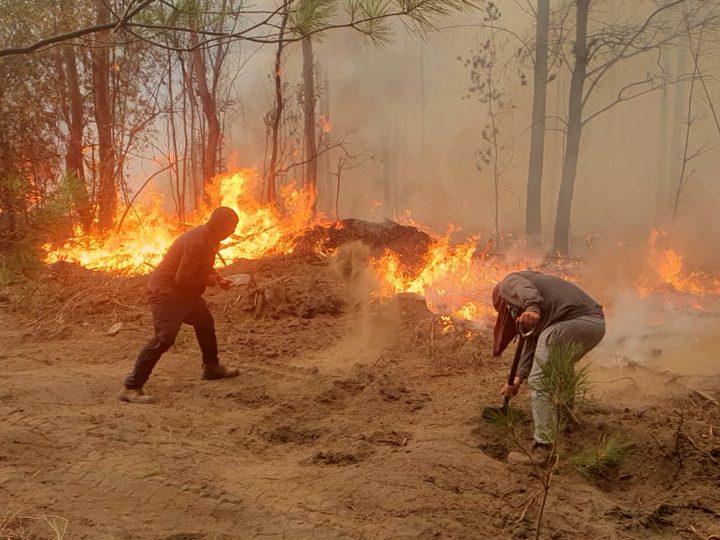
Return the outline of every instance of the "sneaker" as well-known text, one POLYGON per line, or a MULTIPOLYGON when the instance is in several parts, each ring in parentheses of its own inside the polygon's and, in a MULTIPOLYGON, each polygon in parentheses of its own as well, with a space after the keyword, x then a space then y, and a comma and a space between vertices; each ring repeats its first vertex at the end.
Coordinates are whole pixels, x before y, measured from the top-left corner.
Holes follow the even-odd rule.
POLYGON ((239 370, 235 368, 228 368, 219 364, 212 365, 203 365, 202 379, 207 380, 217 380, 219 379, 237 377, 239 374, 239 370))
POLYGON ((151 396, 145 393, 145 392, 142 388, 136 389, 123 388, 123 389, 118 396, 119 400, 126 402, 133 403, 138 403, 143 404, 154 403, 155 399, 151 396))
POLYGON ((509 453, 507 458, 509 463, 521 465, 530 465, 545 466, 550 460, 552 450, 550 445, 535 443, 529 453, 519 452, 514 451, 509 453))

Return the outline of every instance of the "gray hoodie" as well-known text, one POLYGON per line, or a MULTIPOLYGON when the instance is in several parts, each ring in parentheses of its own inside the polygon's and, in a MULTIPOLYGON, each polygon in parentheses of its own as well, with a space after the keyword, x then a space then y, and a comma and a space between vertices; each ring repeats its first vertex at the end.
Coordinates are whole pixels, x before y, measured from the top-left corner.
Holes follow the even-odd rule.
POLYGON ((539 334, 553 324, 585 316, 604 318, 602 306, 577 286, 558 277, 531 271, 524 271, 509 274, 498 285, 499 294, 506 301, 513 312, 532 311, 540 314, 540 321, 533 334, 526 341, 517 376, 524 380, 528 377, 532 368, 534 355, 539 334))

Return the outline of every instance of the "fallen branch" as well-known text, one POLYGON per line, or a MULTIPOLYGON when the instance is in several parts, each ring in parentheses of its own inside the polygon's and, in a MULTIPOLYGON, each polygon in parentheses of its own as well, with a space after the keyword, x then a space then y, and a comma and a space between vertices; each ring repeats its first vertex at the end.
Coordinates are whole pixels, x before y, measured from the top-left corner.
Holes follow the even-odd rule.
POLYGON ((693 393, 706 400, 707 401, 711 402, 716 405, 720 405, 719 401, 708 393, 690 386, 684 385, 693 393))
POLYGON ((689 532, 692 533, 695 538, 697 538, 701 540, 720 540, 720 536, 713 534, 712 534, 708 536, 707 537, 698 531, 695 527, 691 525, 688 529, 685 529, 689 532))
POLYGON ((277 224, 264 229, 248 235, 242 236, 237 235, 233 235, 230 237, 236 240, 236 241, 221 245, 219 250, 223 250, 240 244, 248 240, 277 228, 277 224))
POLYGON ((537 498, 540 494, 540 492, 536 491, 527 499, 527 503, 518 519, 519 522, 523 521, 530 507, 536 502, 537 498))
POLYGON ((684 432, 681 434, 699 451, 707 456, 714 464, 720 465, 720 461, 715 458, 711 453, 701 447, 690 437, 684 432))
POLYGON ((678 461, 680 467, 684 467, 680 445, 680 436, 683 435, 687 436, 681 431, 684 421, 684 417, 680 411, 676 411, 679 417, 679 421, 676 433, 675 440, 675 453, 677 457, 678 461))

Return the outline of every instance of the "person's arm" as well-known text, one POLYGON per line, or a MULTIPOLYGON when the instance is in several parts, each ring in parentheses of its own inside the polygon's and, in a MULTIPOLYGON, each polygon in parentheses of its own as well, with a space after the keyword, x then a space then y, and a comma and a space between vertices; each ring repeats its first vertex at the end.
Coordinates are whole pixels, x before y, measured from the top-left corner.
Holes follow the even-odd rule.
POLYGON ((512 273, 507 276, 502 281, 499 286, 501 296, 510 304, 522 307, 524 311, 530 311, 541 315, 541 310, 543 302, 543 297, 530 280, 517 273, 512 273))
POLYGON ((537 338, 530 339, 526 338, 524 349, 519 364, 517 374, 521 381, 527 380, 529 376, 533 366, 535 352, 537 345, 537 338))
POLYGON ((218 283, 222 278, 218 271, 213 267, 210 271, 209 275, 208 276, 208 286, 212 287, 213 286, 217 285, 218 283))
POLYGON ((175 283, 182 287, 190 287, 198 285, 200 280, 198 275, 200 264, 200 259, 199 246, 190 242, 184 246, 183 253, 177 268, 175 275, 175 283))
POLYGON ((535 350, 537 345, 537 338, 526 338, 525 344, 516 375, 512 385, 504 384, 501 389, 501 395, 506 395, 513 396, 517 394, 523 381, 526 381, 529 376, 533 366, 535 350))
POLYGON ((509 304, 522 307, 523 311, 517 319, 518 324, 521 332, 526 332, 531 331, 539 324, 542 312, 543 298, 541 294, 532 282, 518 273, 514 273, 507 276, 499 285, 500 294, 509 304))
POLYGON ((233 285, 232 281, 224 277, 213 267, 210 272, 208 279, 208 286, 213 287, 217 285, 224 289, 228 289, 233 285))

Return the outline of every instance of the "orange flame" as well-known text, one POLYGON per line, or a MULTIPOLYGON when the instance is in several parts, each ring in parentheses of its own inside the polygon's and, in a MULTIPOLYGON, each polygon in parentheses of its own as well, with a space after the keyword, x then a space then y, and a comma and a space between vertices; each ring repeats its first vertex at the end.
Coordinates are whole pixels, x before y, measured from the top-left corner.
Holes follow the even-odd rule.
MULTIPOLYGON (((189 217, 187 226, 192 226, 205 222, 213 208, 217 206, 228 206, 237 212, 239 220, 235 233, 221 249, 221 255, 226 261, 244 258, 255 259, 271 253, 290 253, 294 247, 287 233, 299 231, 313 220, 310 202, 306 196, 290 186, 283 187, 280 191, 281 203, 286 210, 284 217, 270 207, 261 205, 251 194, 253 185, 259 180, 253 170, 242 170, 237 172, 216 177, 208 190, 212 204, 195 212, 189 217)), ((86 268, 128 274, 145 274, 155 267, 183 227, 173 226, 174 220, 162 208, 162 199, 155 197, 152 205, 138 211, 138 215, 133 219, 127 219, 120 230, 114 230, 104 235, 80 235, 77 230, 75 236, 59 246, 48 244, 44 246, 45 262, 49 264, 60 261, 75 262, 86 268)))
POLYGON ((459 245, 450 245, 449 234, 434 243, 425 256, 419 269, 413 272, 402 264, 397 254, 389 250, 379 259, 371 261, 371 268, 376 275, 380 284, 377 294, 386 297, 401 292, 418 294, 424 297, 430 310, 441 315, 486 324, 495 314, 494 309, 489 304, 490 290, 504 275, 503 270, 483 265, 475 256, 477 239, 473 238, 459 245))
POLYGON ((708 294, 718 293, 718 284, 715 277, 700 273, 684 271, 684 258, 671 248, 663 247, 659 245, 665 237, 665 233, 653 229, 650 235, 648 247, 649 259, 649 264, 654 274, 652 277, 643 276, 639 281, 637 286, 641 294, 646 295, 657 285, 669 287, 678 292, 700 296, 708 294))
POLYGON ((380 201, 374 201, 371 206, 371 208, 368 213, 368 214, 372 214, 379 208, 383 206, 383 203, 380 201))
MULTIPOLYGON (((235 234, 220 250, 225 262, 243 258, 254 259, 272 254, 291 253, 294 248, 294 240, 303 229, 315 222, 310 196, 290 185, 284 186, 279 190, 280 205, 285 209, 282 215, 270 206, 259 203, 253 195, 260 179, 254 170, 242 170, 215 178, 209 189, 211 204, 201 208, 188 217, 187 223, 180 225, 164 210, 162 197, 154 197, 146 207, 129 213, 121 228, 101 235, 82 235, 80 231, 61 245, 45 245, 45 263, 62 261, 75 262, 86 268, 133 275, 146 273, 156 266, 179 233, 188 228, 206 221, 212 209, 220 205, 234 209, 240 218, 235 234)), ((370 261, 370 267, 378 280, 377 297, 389 297, 400 292, 417 294, 424 297, 430 310, 440 315, 443 334, 462 327, 453 327, 453 320, 464 320, 487 326, 496 315, 490 301, 490 291, 507 273, 533 267, 526 258, 510 263, 499 262, 486 257, 489 246, 484 250, 477 250, 477 238, 472 238, 454 246, 449 237, 459 229, 452 225, 445 237, 435 238, 420 264, 411 268, 403 264, 398 253, 388 250, 381 256, 370 261)), ((674 250, 661 245, 664 238, 663 233, 652 231, 648 247, 650 271, 635 284, 642 295, 662 288, 699 296, 718 293, 718 277, 685 271, 683 257, 674 250)), ((331 256, 335 250, 327 248, 320 239, 314 249, 323 257, 331 256)), ((427 232, 427 228, 413 220, 407 210, 402 221, 427 232)), ((566 279, 574 279, 554 269, 555 273, 566 279)), ((701 309, 702 303, 693 298, 693 305, 701 309)))
POLYGON ((321 128, 323 133, 326 134, 330 133, 332 129, 332 127, 330 119, 323 114, 321 114, 320 117, 321 128))

